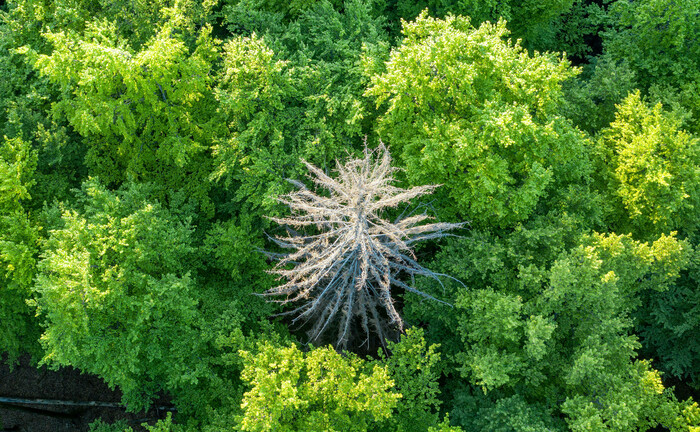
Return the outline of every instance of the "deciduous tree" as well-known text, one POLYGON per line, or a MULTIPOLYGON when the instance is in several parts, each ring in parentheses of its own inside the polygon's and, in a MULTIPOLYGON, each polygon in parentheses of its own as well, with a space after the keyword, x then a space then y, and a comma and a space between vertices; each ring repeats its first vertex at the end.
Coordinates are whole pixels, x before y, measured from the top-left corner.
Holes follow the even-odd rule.
POLYGON ((196 266, 189 216, 170 211, 153 198, 149 186, 131 184, 116 192, 109 191, 93 178, 84 184, 77 196, 79 206, 64 209, 58 226, 53 229, 42 251, 39 272, 34 288, 39 315, 45 326, 41 341, 45 351, 44 361, 52 366, 71 365, 83 371, 99 375, 111 386, 119 385, 129 410, 138 410, 147 406, 158 391, 165 389, 172 390, 195 385, 206 371, 200 359, 203 341, 200 333, 201 317, 199 313, 194 279, 196 266))
POLYGON ((443 20, 431 18, 424 13, 413 22, 404 24, 404 41, 392 53, 384 74, 374 76, 367 94, 376 97, 377 107, 386 104, 388 110, 379 123, 380 134, 394 148, 400 162, 405 165, 407 179, 413 184, 444 184, 437 206, 442 214, 459 214, 477 226, 508 226, 526 220, 555 186, 562 188, 566 182, 584 182, 589 168, 583 136, 559 113, 562 82, 576 74, 567 60, 548 54, 531 56, 517 44, 504 40, 508 33, 504 21, 496 24, 485 23, 475 30, 467 18, 450 16, 443 20))

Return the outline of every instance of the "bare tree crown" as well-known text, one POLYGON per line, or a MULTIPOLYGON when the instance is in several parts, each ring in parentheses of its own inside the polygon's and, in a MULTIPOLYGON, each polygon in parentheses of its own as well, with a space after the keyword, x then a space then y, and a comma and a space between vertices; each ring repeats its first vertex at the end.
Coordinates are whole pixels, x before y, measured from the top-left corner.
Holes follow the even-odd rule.
POLYGON ((365 145, 364 158, 350 160, 343 164, 336 161, 337 178, 332 178, 317 167, 304 161, 313 183, 329 192, 328 196, 320 196, 298 181, 290 181, 299 189, 278 199, 292 209, 290 217, 270 219, 288 228, 288 235, 272 238, 278 245, 294 251, 281 255, 273 271, 287 282, 269 290, 264 294, 283 298, 275 301, 285 304, 292 303, 297 307, 282 314, 294 316, 292 323, 311 323, 310 336, 314 342, 330 331, 337 332, 335 347, 345 349, 353 330, 362 330, 368 339, 373 329, 383 343, 391 330, 403 330, 404 322, 395 307, 391 292, 393 286, 434 300, 438 300, 414 288, 399 278, 400 274, 411 276, 422 275, 438 279, 440 275, 419 265, 411 247, 415 242, 444 237, 447 230, 462 227, 462 223, 436 223, 420 224, 430 217, 424 214, 400 217, 392 223, 382 218, 382 210, 432 192, 439 185, 428 185, 404 189, 393 186, 395 168, 391 166, 391 157, 386 147, 381 142, 376 151, 369 151, 365 145))

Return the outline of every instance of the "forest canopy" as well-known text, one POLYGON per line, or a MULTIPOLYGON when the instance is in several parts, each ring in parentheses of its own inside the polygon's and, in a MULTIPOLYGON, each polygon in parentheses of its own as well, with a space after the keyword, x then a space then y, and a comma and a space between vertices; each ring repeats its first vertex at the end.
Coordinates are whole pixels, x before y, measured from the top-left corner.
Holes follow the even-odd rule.
MULTIPOLYGON (((322 431, 431 432, 700 431, 700 143, 700 0, 549 0, 545 1, 401 0, 8 0, 0 8, 0 352, 11 365, 27 354, 35 365, 72 366, 121 390, 128 411, 146 410, 163 394, 172 399, 177 414, 147 428, 162 431, 322 431)), ((130 426, 97 421, 92 431, 127 432, 130 426)))

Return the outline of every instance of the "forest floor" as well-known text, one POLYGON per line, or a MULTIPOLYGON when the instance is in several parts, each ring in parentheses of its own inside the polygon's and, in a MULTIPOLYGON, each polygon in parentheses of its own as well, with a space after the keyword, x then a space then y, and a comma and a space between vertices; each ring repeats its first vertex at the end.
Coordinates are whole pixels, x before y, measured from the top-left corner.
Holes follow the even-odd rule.
POLYGON ((154 409, 148 412, 127 413, 123 407, 95 406, 79 406, 84 402, 93 402, 118 404, 121 397, 120 391, 112 390, 98 377, 81 373, 73 368, 62 368, 57 371, 53 371, 44 366, 37 368, 30 364, 29 357, 20 358, 20 363, 11 369, 3 357, 0 363, 0 400, 8 398, 53 401, 69 401, 75 405, 53 405, 49 403, 13 403, 0 402, 0 432, 78 432, 89 431, 89 424, 100 418, 104 423, 112 423, 118 420, 126 420, 135 431, 142 431, 141 423, 147 422, 152 425, 160 418, 165 418, 166 412, 154 409))

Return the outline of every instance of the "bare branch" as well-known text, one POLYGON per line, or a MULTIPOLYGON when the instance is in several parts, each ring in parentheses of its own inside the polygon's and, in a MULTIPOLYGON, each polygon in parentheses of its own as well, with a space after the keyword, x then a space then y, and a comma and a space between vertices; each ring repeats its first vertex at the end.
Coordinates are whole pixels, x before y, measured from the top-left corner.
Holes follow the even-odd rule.
POLYGON ((369 151, 365 144, 364 158, 350 160, 343 164, 336 162, 337 179, 332 178, 320 169, 303 160, 311 179, 317 186, 328 190, 329 196, 323 197, 308 189, 300 181, 288 180, 299 189, 278 199, 292 210, 290 217, 269 219, 287 227, 287 236, 269 237, 281 248, 294 250, 285 254, 266 254, 279 261, 271 272, 288 281, 265 292, 266 296, 283 296, 277 302, 284 304, 294 303, 298 306, 279 315, 295 316, 291 322, 313 322, 310 331, 311 340, 316 341, 333 328, 337 333, 335 344, 338 349, 345 349, 350 339, 353 322, 357 322, 369 341, 370 332, 375 332, 383 345, 391 329, 403 330, 403 322, 394 304, 390 289, 395 287, 441 303, 446 303, 416 289, 398 278, 399 273, 427 276, 440 282, 439 277, 455 278, 430 271, 418 264, 410 246, 415 242, 441 238, 449 235, 446 231, 463 227, 463 223, 421 223, 432 218, 424 214, 401 216, 392 223, 380 217, 381 212, 417 197, 432 193, 437 185, 418 186, 407 190, 392 185, 397 168, 392 167, 389 152, 381 142, 377 150, 369 151), (291 229, 311 226, 316 232, 308 235, 291 229))

